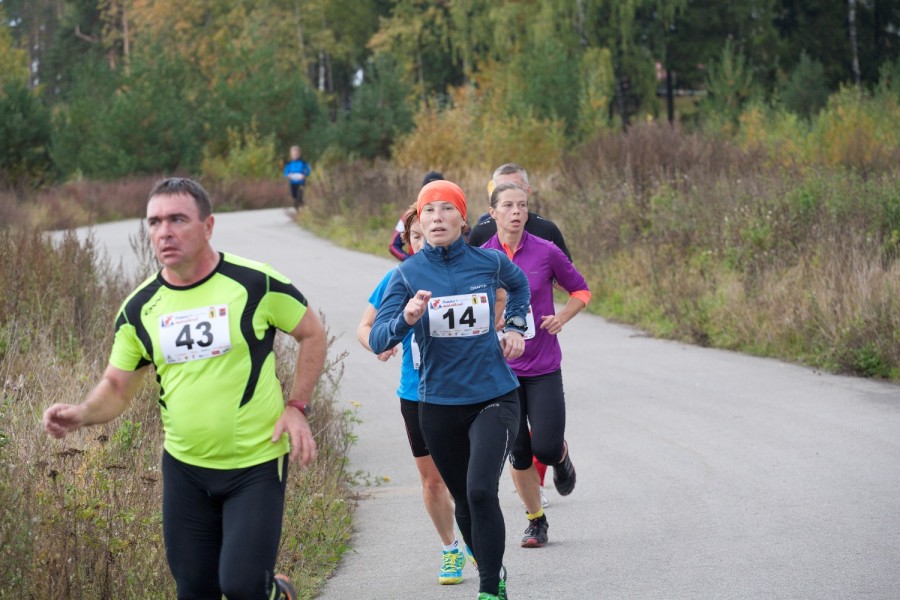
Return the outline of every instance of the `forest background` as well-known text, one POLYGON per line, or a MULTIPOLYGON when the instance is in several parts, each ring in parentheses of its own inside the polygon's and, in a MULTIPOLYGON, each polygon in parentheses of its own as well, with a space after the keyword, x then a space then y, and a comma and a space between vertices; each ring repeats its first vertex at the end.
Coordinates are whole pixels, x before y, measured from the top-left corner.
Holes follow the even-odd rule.
MULTIPOLYGON (((290 204, 281 170, 290 145, 300 144, 313 169, 299 223, 344 245, 384 254, 398 216, 415 197, 424 171, 439 170, 467 191, 473 217, 486 211, 489 174, 501 163, 518 162, 530 170, 533 209, 557 222, 594 295, 589 310, 659 336, 789 360, 836 372, 900 381, 900 4, 881 0, 444 0, 0 0, 0 299, 0 597, 170 597, 172 581, 162 564, 158 504, 159 427, 152 380, 123 419, 61 444, 38 434, 35 422, 50 398, 78 402, 104 369, 115 305, 134 284, 90 244, 67 237, 60 252, 40 232, 143 215, 147 191, 161 175, 197 176, 213 193, 218 211, 290 204)), ((350 530, 351 481, 372 482, 371 475, 345 472, 354 415, 332 403, 341 377, 341 357, 332 356, 315 415, 326 451, 318 469, 291 483, 304 491, 289 509, 282 559, 309 598, 346 548, 350 530)))
POLYGON ((464 186, 474 207, 486 206, 485 183, 496 165, 517 161, 532 173, 536 208, 558 221, 595 291, 594 311, 668 337, 801 361, 828 369, 896 379, 900 374, 894 264, 900 241, 897 175, 900 153, 900 4, 885 1, 757 0, 730 2, 718 0, 519 0, 515 1, 235 0, 0 0, 0 188, 0 220, 55 228, 142 214, 144 189, 161 173, 199 176, 215 191, 219 210, 286 203, 280 172, 289 145, 300 144, 315 170, 309 189, 310 218, 324 234, 377 250, 425 171, 436 168, 464 186))

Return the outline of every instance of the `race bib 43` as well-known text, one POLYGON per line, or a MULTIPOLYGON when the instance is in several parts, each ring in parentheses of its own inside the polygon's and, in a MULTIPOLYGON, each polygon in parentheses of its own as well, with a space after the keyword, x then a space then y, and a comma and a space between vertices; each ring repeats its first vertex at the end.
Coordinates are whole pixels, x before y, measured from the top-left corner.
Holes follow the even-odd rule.
POLYGON ((232 349, 227 304, 193 309, 161 316, 159 324, 159 337, 163 354, 167 364, 174 364, 209 358, 222 355, 232 349))

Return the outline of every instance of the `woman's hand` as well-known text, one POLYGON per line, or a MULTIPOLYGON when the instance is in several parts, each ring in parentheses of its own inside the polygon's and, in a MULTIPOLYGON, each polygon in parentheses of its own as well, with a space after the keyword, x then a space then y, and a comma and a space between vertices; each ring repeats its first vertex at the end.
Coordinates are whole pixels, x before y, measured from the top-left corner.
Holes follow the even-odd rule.
POLYGON ((419 290, 414 297, 409 300, 404 310, 404 319, 409 326, 413 325, 421 319, 427 309, 427 304, 433 294, 429 291, 419 290))
POLYGON ((513 331, 506 331, 502 336, 500 340, 504 358, 508 360, 518 358, 523 354, 525 346, 525 342, 523 334, 513 331))

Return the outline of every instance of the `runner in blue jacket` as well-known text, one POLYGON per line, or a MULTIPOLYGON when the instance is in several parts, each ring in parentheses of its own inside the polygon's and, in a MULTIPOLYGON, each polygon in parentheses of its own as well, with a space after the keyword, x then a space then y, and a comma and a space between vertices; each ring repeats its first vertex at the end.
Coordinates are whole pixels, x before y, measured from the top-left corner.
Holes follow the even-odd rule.
POLYGON ((411 328, 420 349, 419 415, 422 432, 437 467, 455 501, 457 525, 479 564, 480 600, 506 599, 506 577, 502 564, 505 545, 505 526, 498 498, 498 481, 519 425, 518 380, 506 361, 521 355, 524 349, 525 318, 530 299, 529 285, 524 273, 503 254, 469 246, 462 237, 466 213, 466 197, 457 185, 447 181, 435 181, 422 188, 416 204, 426 241, 424 249, 399 265, 389 281, 369 337, 369 347, 378 354, 400 343, 411 328), (499 337, 493 324, 496 289, 507 289, 507 321, 499 337))
POLYGON ((302 149, 296 145, 291 147, 290 152, 290 161, 286 163, 283 172, 284 176, 288 178, 290 186, 290 190, 293 200, 295 210, 299 210, 303 205, 304 201, 304 189, 305 183, 311 172, 310 164, 301 159, 302 149))

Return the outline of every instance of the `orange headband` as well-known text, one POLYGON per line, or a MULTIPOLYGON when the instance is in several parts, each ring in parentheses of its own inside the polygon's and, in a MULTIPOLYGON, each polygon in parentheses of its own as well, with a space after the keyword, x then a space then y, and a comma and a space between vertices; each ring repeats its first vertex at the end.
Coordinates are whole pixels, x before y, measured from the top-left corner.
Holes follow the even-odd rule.
POLYGON ((444 180, 438 180, 430 183, 424 186, 419 193, 416 206, 417 213, 420 218, 424 206, 430 202, 441 201, 449 202, 455 206, 465 221, 466 215, 466 201, 465 194, 457 184, 444 180))

